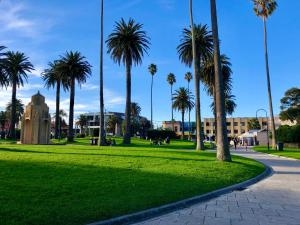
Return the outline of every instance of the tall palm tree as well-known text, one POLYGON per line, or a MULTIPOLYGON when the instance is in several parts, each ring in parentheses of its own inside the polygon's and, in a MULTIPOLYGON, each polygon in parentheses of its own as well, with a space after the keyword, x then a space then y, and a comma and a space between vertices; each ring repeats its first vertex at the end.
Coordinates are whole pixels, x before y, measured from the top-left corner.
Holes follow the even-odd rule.
POLYGON ((175 130, 174 125, 174 120, 173 105, 173 86, 176 82, 176 76, 172 73, 170 73, 167 77, 167 81, 169 84, 171 88, 171 115, 172 131, 174 131, 175 130))
POLYGON ((88 121, 88 119, 86 115, 82 114, 80 114, 78 120, 78 124, 80 127, 80 133, 83 134, 85 133, 85 129, 87 125, 88 121))
POLYGON ((85 83, 87 78, 91 75, 91 66, 88 62, 84 56, 82 56, 80 52, 74 52, 70 51, 65 54, 65 55, 61 57, 58 64, 57 69, 60 74, 67 79, 70 90, 70 99, 69 120, 68 141, 71 142, 74 140, 74 132, 73 128, 74 118, 74 112, 75 90, 75 83, 81 84, 85 83))
POLYGON ((12 99, 11 101, 12 105, 11 109, 10 132, 9 137, 15 139, 16 139, 16 132, 15 128, 17 116, 16 113, 17 100, 16 98, 17 92, 17 88, 24 85, 24 82, 27 82, 28 75, 26 75, 35 69, 29 60, 29 58, 24 54, 25 53, 8 51, 4 55, 3 66, 3 70, 7 77, 9 85, 12 86, 12 99))
MULTIPOLYGON (((69 115, 62 109, 60 109, 58 114, 59 116, 58 115, 59 119, 59 136, 58 134, 59 139, 61 138, 62 130, 62 125, 65 124, 66 124, 65 118, 69 115)), ((57 113, 54 113, 54 118, 58 117, 57 116, 57 113)))
POLYGON ((103 77, 103 58, 104 32, 104 0, 101 0, 101 4, 100 21, 100 28, 101 32, 100 37, 100 110, 99 137, 99 146, 103 146, 106 145, 105 125, 104 124, 104 104, 103 77))
POLYGON ((182 116, 182 126, 181 124, 182 129, 182 133, 181 138, 184 139, 184 118, 185 112, 191 110, 194 106, 193 97, 187 89, 183 87, 182 87, 175 91, 175 92, 173 95, 173 108, 176 109, 181 112, 182 116))
POLYGON ((155 64, 151 64, 148 68, 149 72, 151 75, 151 127, 153 127, 153 78, 154 76, 157 72, 157 66, 155 64))
MULTIPOLYGON (((19 124, 20 121, 22 116, 24 113, 24 104, 23 104, 21 99, 16 99, 16 124, 19 124)), ((6 112, 9 116, 11 114, 12 110, 12 102, 9 102, 6 107, 6 112)))
MULTIPOLYGON (((226 92, 225 97, 225 107, 226 115, 230 115, 231 116, 234 112, 237 106, 236 101, 235 95, 227 94, 226 92)), ((215 102, 214 100, 211 104, 211 108, 214 114, 215 112, 215 102)))
POLYGON ((226 119, 225 104, 225 100, 224 85, 223 78, 221 70, 221 66, 220 51, 219 43, 218 24, 217 17, 216 0, 210 0, 211 8, 211 14, 212 28, 214 48, 215 82, 216 109, 217 125, 217 159, 221 161, 226 161, 231 162, 231 155, 230 153, 227 133, 226 119))
POLYGON ((140 116, 141 110, 141 108, 139 104, 135 102, 132 102, 131 105, 131 115, 133 119, 134 119, 140 116))
POLYGON ((267 84, 268 92, 269 104, 269 108, 271 119, 272 142, 272 146, 275 150, 276 146, 276 140, 275 123, 273 109, 272 97, 271 86, 270 76, 269 65, 268 53, 267 32, 267 20, 273 13, 276 10, 277 6, 277 2, 274 0, 253 0, 254 4, 254 8, 255 14, 263 19, 264 29, 264 42, 265 56, 266 68, 267 84))
POLYGON ((0 47, 0 87, 8 86, 7 85, 8 81, 3 67, 4 57, 3 58, 4 54, 4 53, 1 52, 7 47, 1 46, 0 47))
MULTIPOLYGON (((199 150, 204 150, 203 138, 204 139, 202 131, 201 114, 200 86, 201 64, 208 56, 212 54, 213 42, 211 33, 208 29, 207 25, 203 25, 199 24, 200 25, 193 25, 191 29, 183 29, 181 42, 177 49, 179 56, 180 60, 185 64, 190 67, 194 65, 195 94, 196 98, 196 138, 197 142, 196 149, 199 150), (195 40, 193 42, 193 36, 195 40), (195 46, 195 48, 192 47, 195 46)), ((192 13, 192 2, 190 2, 190 8, 191 20, 193 20, 192 13)))
MULTIPOLYGON (((188 83, 188 92, 190 92, 190 83, 193 78, 193 76, 191 72, 187 72, 185 75, 185 79, 188 83)), ((190 114, 191 110, 189 110, 188 115, 188 123, 189 137, 189 141, 191 138, 191 129, 190 118, 190 114)))
POLYGON ((53 62, 49 62, 48 64, 48 68, 44 70, 42 74, 42 78, 45 83, 45 87, 49 89, 52 88, 56 87, 56 105, 55 132, 55 139, 59 139, 60 130, 59 126, 60 122, 59 114, 60 110, 60 91, 62 86, 64 90, 68 90, 69 86, 69 84, 67 81, 66 77, 63 76, 58 70, 59 65, 59 61, 55 61, 53 62))
POLYGON ((140 65, 142 62, 142 58, 149 48, 150 42, 148 37, 146 33, 143 29, 143 25, 130 18, 127 24, 123 18, 121 21, 116 23, 114 31, 109 36, 108 40, 106 41, 108 49, 108 53, 110 53, 113 60, 120 65, 122 61, 126 68, 126 99, 125 122, 125 133, 123 141, 124 144, 130 144, 131 142, 130 118, 131 112, 131 70, 133 65, 140 65))

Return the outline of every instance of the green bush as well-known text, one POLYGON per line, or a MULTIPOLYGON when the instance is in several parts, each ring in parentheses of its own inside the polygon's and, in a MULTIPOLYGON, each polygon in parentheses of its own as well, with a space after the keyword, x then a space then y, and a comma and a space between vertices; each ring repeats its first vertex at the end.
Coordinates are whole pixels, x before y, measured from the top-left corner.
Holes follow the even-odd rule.
POLYGON ((175 132, 170 130, 149 130, 148 133, 148 138, 153 140, 161 138, 162 139, 166 139, 168 137, 172 139, 178 138, 177 137, 177 136, 175 132))
POLYGON ((290 126, 284 125, 286 126, 280 126, 277 130, 276 132, 278 141, 280 142, 289 143, 300 143, 300 125, 290 126))

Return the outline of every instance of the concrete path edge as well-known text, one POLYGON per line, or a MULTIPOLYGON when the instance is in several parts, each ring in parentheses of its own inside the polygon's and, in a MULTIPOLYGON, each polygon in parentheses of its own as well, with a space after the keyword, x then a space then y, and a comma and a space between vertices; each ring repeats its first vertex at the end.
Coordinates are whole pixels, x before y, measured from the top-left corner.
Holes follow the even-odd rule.
POLYGON ((102 221, 95 222, 87 225, 127 225, 135 223, 140 222, 165 214, 173 212, 173 211, 186 208, 195 204, 201 203, 231 192, 238 190, 242 190, 247 188, 252 185, 272 175, 273 171, 271 167, 261 162, 265 167, 264 172, 257 176, 246 181, 230 186, 214 191, 201 195, 190 198, 172 203, 157 207, 138 212, 102 221))

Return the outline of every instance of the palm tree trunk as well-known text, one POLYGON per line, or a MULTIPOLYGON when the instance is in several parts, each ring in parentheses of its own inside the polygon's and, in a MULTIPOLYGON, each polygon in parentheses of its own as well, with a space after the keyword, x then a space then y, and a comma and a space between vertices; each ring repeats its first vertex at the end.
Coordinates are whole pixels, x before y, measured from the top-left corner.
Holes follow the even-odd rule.
POLYGON ((151 128, 153 128, 153 76, 152 74, 151 85, 151 128))
POLYGON ((69 117, 69 123, 68 136, 68 140, 69 142, 73 142, 74 140, 74 132, 73 128, 74 114, 74 107, 75 91, 75 80, 73 79, 71 80, 70 89, 70 100, 69 117))
POLYGON ((57 81, 56 88, 56 107, 55 124, 55 139, 58 139, 59 137, 59 124, 60 114, 59 116, 60 108, 60 81, 57 81))
POLYGON ((99 135, 99 146, 103 146, 106 145, 106 138, 104 126, 104 102, 103 83, 103 40, 104 40, 103 36, 104 16, 104 0, 101 0, 101 22, 100 47, 100 108, 99 135))
POLYGON ((275 149, 276 149, 276 132, 274 116, 273 109, 272 97, 271 86, 270 78, 269 65, 268 54, 267 35, 267 29, 266 18, 263 18, 264 26, 264 40, 265 54, 266 68, 267 82, 268 90, 269 108, 271 120, 272 141, 272 148, 275 149))
POLYGON ((211 14, 212 28, 214 47, 214 53, 215 75, 215 82, 216 100, 216 104, 217 130, 217 159, 221 161, 231 161, 231 157, 229 147, 227 132, 226 121, 225 106, 224 85, 223 78, 221 72, 220 50, 219 45, 218 25, 217 18, 216 0, 211 0, 211 14))
POLYGON ((171 117, 172 122, 171 120, 172 124, 172 131, 175 132, 174 121, 173 105, 173 85, 171 85, 171 115, 172 119, 171 117))
POLYGON ((10 136, 12 139, 16 139, 16 131, 15 127, 16 123, 16 97, 17 85, 15 80, 13 81, 12 90, 12 100, 11 111, 11 115, 10 132, 10 136))
POLYGON ((183 110, 182 113, 182 135, 181 139, 184 140, 184 116, 185 112, 183 110))
POLYGON ((125 133, 123 141, 124 144, 130 144, 131 142, 131 66, 129 62, 129 60, 127 60, 126 63, 126 100, 125 119, 125 133))
POLYGON ((216 114, 217 116, 216 111, 216 94, 215 89, 213 86, 213 91, 214 97, 213 95, 214 101, 214 110, 213 108, 214 112, 214 120, 215 126, 214 124, 215 132, 215 143, 217 143, 217 118, 216 114))
MULTIPOLYGON (((189 140, 191 140, 191 130, 190 115, 191 110, 189 107, 188 121, 188 126, 189 136, 189 140)), ((190 83, 188 80, 188 92, 190 95, 190 83)))
POLYGON ((193 11, 193 4, 192 0, 190 0, 190 22, 192 37, 192 49, 193 53, 194 69, 195 85, 196 105, 195 103, 196 111, 196 150, 204 150, 203 138, 201 138, 202 128, 201 120, 201 116, 200 93, 200 59, 197 58, 195 35, 194 30, 193 11))

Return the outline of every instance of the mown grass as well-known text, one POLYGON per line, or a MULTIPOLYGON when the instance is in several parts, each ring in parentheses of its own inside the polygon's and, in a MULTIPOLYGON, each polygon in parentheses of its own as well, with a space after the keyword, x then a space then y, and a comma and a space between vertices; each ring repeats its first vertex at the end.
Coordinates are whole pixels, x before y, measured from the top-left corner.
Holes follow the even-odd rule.
MULTIPOLYGON (((249 179, 263 172, 265 166, 252 160, 233 156, 234 161, 230 163, 216 162, 214 153, 191 151, 194 143, 186 142, 172 142, 170 146, 157 147, 149 146, 149 143, 141 140, 134 140, 132 146, 104 147, 77 145, 32 146, 28 145, 0 145, 0 224, 14 225, 23 224, 84 224, 146 209, 205 193, 249 179)), ((76 140, 80 142, 85 140, 76 140)))
POLYGON ((267 147, 259 146, 255 147, 254 146, 254 150, 265 153, 269 154, 273 154, 274 155, 287 157, 291 158, 298 159, 300 160, 300 149, 294 148, 284 148, 284 150, 282 151, 272 150, 268 150, 267 147))

